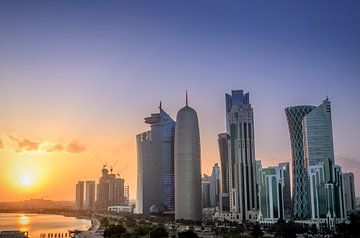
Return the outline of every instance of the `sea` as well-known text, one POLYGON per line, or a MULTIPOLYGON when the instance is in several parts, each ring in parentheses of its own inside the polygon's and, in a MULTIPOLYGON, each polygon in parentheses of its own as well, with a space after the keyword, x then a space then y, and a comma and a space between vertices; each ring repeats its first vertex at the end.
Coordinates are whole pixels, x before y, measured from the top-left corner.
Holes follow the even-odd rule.
POLYGON ((34 238, 40 238, 40 234, 46 234, 44 238, 48 238, 48 234, 52 232, 54 238, 56 233, 58 237, 65 237, 65 233, 68 233, 69 230, 88 230, 91 226, 91 221, 86 219, 80 219, 73 217, 66 217, 61 215, 39 214, 10 213, 0 213, 0 231, 9 230, 15 230, 28 231, 29 237, 34 238))

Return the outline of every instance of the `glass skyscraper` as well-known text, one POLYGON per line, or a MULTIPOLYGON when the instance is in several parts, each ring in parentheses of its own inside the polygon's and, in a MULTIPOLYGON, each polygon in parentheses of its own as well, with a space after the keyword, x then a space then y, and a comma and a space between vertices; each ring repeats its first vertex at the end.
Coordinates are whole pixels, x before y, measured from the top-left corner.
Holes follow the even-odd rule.
POLYGON ((231 95, 226 94, 226 118, 227 134, 229 135, 228 144, 228 161, 229 170, 228 174, 229 178, 229 190, 230 212, 234 215, 233 219, 239 222, 249 221, 255 221, 257 216, 258 208, 258 197, 257 193, 255 155, 254 132, 254 122, 253 109, 251 106, 249 99, 249 93, 244 94, 242 90, 233 90, 231 95))
POLYGON ((310 218, 310 206, 308 176, 306 164, 304 156, 303 131, 303 120, 306 114, 310 113, 314 108, 314 106, 305 105, 307 106, 294 106, 286 108, 285 111, 287 118, 290 135, 292 158, 293 184, 293 190, 292 194, 293 198, 293 216, 295 220, 305 220, 310 218))
POLYGON ((150 117, 145 118, 145 123, 150 124, 152 129, 136 136, 137 142, 138 170, 137 185, 137 192, 136 213, 149 214, 151 206, 155 205, 161 209, 170 211, 174 211, 175 207, 174 174, 174 140, 175 122, 162 108, 160 103, 160 113, 152 113, 150 117))

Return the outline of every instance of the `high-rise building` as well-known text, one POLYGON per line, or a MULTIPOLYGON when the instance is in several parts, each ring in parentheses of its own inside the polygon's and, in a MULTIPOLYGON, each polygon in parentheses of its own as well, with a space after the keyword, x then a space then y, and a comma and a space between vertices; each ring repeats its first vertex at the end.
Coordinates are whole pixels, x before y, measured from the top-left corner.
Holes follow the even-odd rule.
POLYGON ((202 219, 202 206, 201 183, 201 169, 200 146, 200 137, 197 113, 194 109, 188 106, 188 101, 186 95, 186 106, 179 110, 176 121, 175 138, 175 219, 197 220, 198 221, 202 219))
POLYGON ((229 211, 229 202, 228 185, 229 181, 228 177, 229 169, 228 162, 229 164, 228 155, 228 143, 229 135, 226 133, 222 133, 218 135, 218 142, 220 158, 221 168, 221 185, 220 202, 219 206, 221 212, 229 211))
POLYGON ((310 218, 310 209, 309 188, 306 163, 304 155, 304 147, 303 140, 304 142, 303 131, 303 119, 310 111, 314 109, 314 106, 310 106, 294 106, 286 108, 285 111, 287 118, 290 135, 291 147, 292 155, 293 187, 292 198, 293 216, 295 220, 305 220, 310 218))
POLYGON ((349 214, 355 211, 356 207, 355 188, 354 181, 354 174, 350 172, 351 173, 345 173, 343 174, 344 182, 345 203, 347 214, 349 214))
POLYGON ((335 210, 336 218, 339 219, 346 219, 346 213, 345 200, 344 185, 343 174, 340 166, 338 165, 334 165, 334 190, 335 206, 335 210))
POLYGON ((283 195, 284 187, 284 171, 282 167, 278 166, 271 167, 267 168, 262 168, 261 163, 256 165, 259 169, 258 174, 260 201, 260 210, 259 217, 261 221, 274 222, 281 218, 284 219, 284 193, 283 195))
MULTIPOLYGON (((297 106, 286 108, 285 111, 288 121, 292 148, 293 166, 293 215, 296 220, 315 219, 331 219, 335 222, 345 218, 346 209, 344 202, 343 175, 340 166, 335 165, 333 139, 331 116, 331 103, 327 98, 320 106, 297 106)), ((327 222, 329 228, 334 228, 334 224, 327 222)))
POLYGON ((95 181, 86 181, 85 184, 85 209, 92 210, 96 209, 95 208, 95 181))
POLYGON ((335 208, 334 187, 334 183, 330 181, 327 175, 332 169, 332 165, 328 163, 325 166, 324 162, 320 162, 316 165, 309 166, 309 176, 310 190, 311 212, 311 219, 334 219, 335 215, 335 208))
POLYGON ((332 160, 333 165, 335 163, 334 158, 333 134, 332 131, 331 108, 330 101, 327 98, 322 104, 316 107, 313 107, 313 109, 305 115, 302 121, 302 125, 304 141, 304 149, 305 163, 308 165, 316 165, 321 162, 324 162, 324 159, 328 159, 332 160))
POLYGON ((99 182, 97 186, 97 198, 96 202, 97 206, 98 209, 107 210, 109 206, 125 205, 129 205, 126 203, 127 199, 125 196, 124 185, 124 179, 115 177, 118 175, 109 172, 109 171, 104 164, 102 171, 102 175, 99 180, 99 182))
POLYGON ((136 212, 142 214, 150 214, 150 208, 154 205, 162 209, 169 211, 174 211, 175 207, 174 174, 174 141, 175 121, 162 109, 161 102, 160 104, 160 113, 152 113, 150 117, 145 118, 145 123, 150 124, 151 130, 145 132, 137 135, 137 147, 138 167, 136 212))
POLYGON ((83 210, 84 208, 84 181, 79 181, 76 185, 76 194, 75 205, 75 209, 79 210, 83 210))
POLYGON ((204 174, 202 178, 201 188, 202 190, 202 206, 203 208, 207 208, 211 206, 210 201, 210 177, 208 175, 204 174))
POLYGON ((283 194, 284 202, 283 200, 284 206, 284 218, 286 219, 290 219, 291 217, 291 194, 290 175, 290 166, 288 162, 282 162, 284 163, 279 163, 279 167, 282 168, 284 177, 283 180, 284 185, 283 188, 283 194))
POLYGON ((218 163, 214 163, 216 164, 213 166, 212 174, 210 180, 210 207, 219 207, 220 189, 220 168, 218 165, 218 163))
POLYGON ((248 220, 252 221, 256 220, 258 208, 258 200, 256 178, 254 131, 254 122, 253 109, 249 100, 249 93, 244 94, 242 90, 234 90, 231 95, 226 94, 226 120, 227 134, 229 135, 228 144, 229 188, 230 212, 235 215, 237 221, 242 222, 248 220))

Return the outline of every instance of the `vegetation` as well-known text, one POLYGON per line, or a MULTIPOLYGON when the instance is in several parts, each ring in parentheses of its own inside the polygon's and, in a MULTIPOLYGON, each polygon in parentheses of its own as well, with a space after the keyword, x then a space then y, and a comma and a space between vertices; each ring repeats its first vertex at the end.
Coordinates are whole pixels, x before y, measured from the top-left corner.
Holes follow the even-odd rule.
POLYGON ((255 237, 256 238, 262 237, 264 234, 264 233, 261 229, 260 225, 258 223, 254 225, 252 230, 251 232, 251 236, 255 237))
POLYGON ((336 238, 351 238, 360 237, 360 214, 358 213, 356 214, 351 214, 350 217, 350 223, 348 224, 344 223, 337 225, 336 230, 336 234, 333 236, 336 238))
POLYGON ((299 224, 295 223, 296 222, 291 221, 287 223, 282 219, 279 219, 276 225, 275 226, 275 233, 276 237, 287 238, 295 238, 296 236, 296 234, 301 234, 306 233, 308 229, 299 224))
POLYGON ((114 225, 109 225, 107 229, 104 230, 104 237, 112 237, 110 238, 124 237, 123 235, 127 232, 126 228, 121 224, 115 224, 117 225, 112 224, 114 225))
POLYGON ((188 231, 179 232, 178 234, 178 238, 199 238, 199 237, 195 232, 191 230, 186 230, 188 231))
POLYGON ((150 231, 150 238, 157 238, 168 237, 168 233, 165 227, 161 225, 162 226, 158 226, 154 228, 154 229, 150 231))

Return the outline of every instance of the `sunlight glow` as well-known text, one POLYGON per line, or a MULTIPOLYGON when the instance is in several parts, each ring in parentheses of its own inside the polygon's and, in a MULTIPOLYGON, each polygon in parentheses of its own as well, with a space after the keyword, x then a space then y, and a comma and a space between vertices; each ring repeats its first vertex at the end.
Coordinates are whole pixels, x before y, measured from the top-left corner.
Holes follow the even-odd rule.
POLYGON ((23 214, 19 217, 19 221, 18 219, 20 225, 25 225, 29 224, 30 220, 30 218, 24 214, 23 214))
POLYGON ((25 175, 21 177, 20 181, 21 185, 25 186, 29 186, 31 185, 33 181, 32 177, 29 176, 29 175, 25 175))

